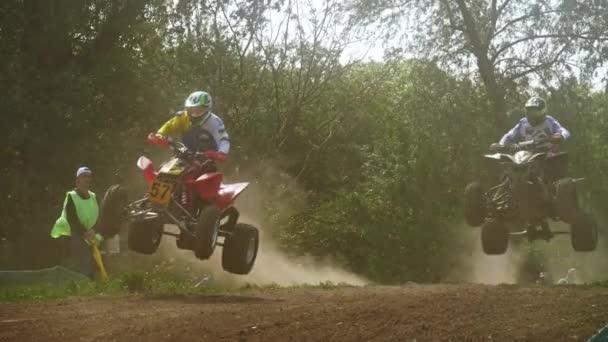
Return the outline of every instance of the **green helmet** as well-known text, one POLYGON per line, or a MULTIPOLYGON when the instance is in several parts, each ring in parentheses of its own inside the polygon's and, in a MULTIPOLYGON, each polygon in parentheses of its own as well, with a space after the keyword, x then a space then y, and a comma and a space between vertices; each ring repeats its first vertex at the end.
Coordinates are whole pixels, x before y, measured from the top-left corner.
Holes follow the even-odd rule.
POLYGON ((212 99, 210 95, 206 92, 202 91, 197 91, 192 93, 187 97, 187 98, 184 105, 186 108, 195 107, 204 107, 211 108, 212 104, 212 99))

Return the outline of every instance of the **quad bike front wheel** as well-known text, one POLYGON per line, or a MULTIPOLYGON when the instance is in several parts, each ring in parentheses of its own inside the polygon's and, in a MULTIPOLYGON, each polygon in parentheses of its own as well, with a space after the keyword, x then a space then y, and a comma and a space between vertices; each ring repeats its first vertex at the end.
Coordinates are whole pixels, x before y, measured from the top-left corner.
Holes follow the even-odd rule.
POLYGON ((464 208, 465 218, 467 223, 472 226, 477 226, 481 225, 484 221, 485 217, 485 208, 483 196, 484 195, 482 187, 479 182, 472 182, 465 188, 464 197, 464 208))
POLYGON ((200 213, 198 221, 195 227, 195 237, 193 242, 194 244, 193 249, 196 257, 202 260, 208 259, 214 252, 216 246, 219 230, 219 220, 220 212, 218 208, 212 205, 210 205, 203 208, 200 213))
POLYGON ((598 236, 597 223, 592 215, 584 214, 580 214, 578 218, 571 224, 571 244, 574 250, 578 252, 587 252, 595 250, 598 242, 598 236))
POLYGON ((490 219, 485 221, 481 229, 481 238, 482 248, 485 254, 492 255, 497 255, 504 254, 508 248, 509 236, 509 229, 501 221, 494 219, 490 219))
POLYGON ((257 228, 247 224, 241 223, 237 223, 234 228, 232 234, 227 235, 224 242, 222 257, 222 266, 225 271, 235 274, 244 275, 249 273, 253 267, 256 259, 259 245, 259 234, 257 228))
POLYGON ((145 254, 153 254, 158 249, 163 233, 163 223, 161 219, 157 217, 158 218, 145 219, 133 221, 130 225, 128 232, 128 245, 130 249, 138 253, 145 254))
POLYGON ((100 220, 100 232, 103 236, 105 238, 111 237, 119 233, 122 223, 123 218, 122 215, 127 203, 127 195, 125 190, 118 183, 109 187, 105 194, 102 202, 100 220))

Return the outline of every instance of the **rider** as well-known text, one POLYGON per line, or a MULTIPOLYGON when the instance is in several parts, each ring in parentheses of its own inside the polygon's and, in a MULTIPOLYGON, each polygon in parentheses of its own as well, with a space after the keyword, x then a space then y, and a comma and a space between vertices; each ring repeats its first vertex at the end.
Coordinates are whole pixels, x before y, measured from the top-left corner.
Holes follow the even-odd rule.
POLYGON ((546 105, 545 100, 539 97, 532 97, 525 103, 526 116, 519 121, 510 131, 503 136, 499 143, 501 145, 506 145, 515 144, 522 141, 547 138, 550 143, 557 144, 562 142, 570 137, 570 132, 566 129, 554 118, 545 114, 545 109, 546 105))
MULTIPOLYGON (((570 137, 570 132, 565 128, 552 116, 546 115, 545 111, 546 105, 545 100, 539 97, 531 97, 525 104, 526 116, 519 121, 512 129, 501 138, 499 145, 512 145, 523 141, 538 140, 547 143, 554 153, 556 146, 570 137)), ((545 165, 545 174, 550 182, 555 181, 564 177, 567 161, 565 156, 547 162, 552 164, 545 165)))
POLYGON ((195 91, 188 96, 185 102, 184 110, 177 112, 175 116, 169 120, 157 131, 156 135, 162 138, 180 136, 185 146, 191 151, 200 152, 208 158, 221 162, 226 159, 230 149, 230 141, 223 122, 221 118, 211 112, 212 104, 211 96, 206 91, 195 91))

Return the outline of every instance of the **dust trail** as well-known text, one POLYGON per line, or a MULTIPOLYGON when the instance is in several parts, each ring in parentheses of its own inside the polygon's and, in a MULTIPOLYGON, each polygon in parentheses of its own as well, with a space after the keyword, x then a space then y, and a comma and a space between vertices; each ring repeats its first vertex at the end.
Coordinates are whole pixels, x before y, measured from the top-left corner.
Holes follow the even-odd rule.
POLYGON ((255 267, 251 274, 243 278, 242 281, 257 284, 275 283, 281 285, 314 284, 318 284, 322 282, 343 283, 354 285, 363 285, 367 282, 362 278, 334 266, 328 261, 324 263, 316 261, 311 258, 302 257, 291 259, 289 258, 273 245, 272 241, 266 240, 261 250, 255 267))
MULTIPOLYGON (((531 271, 543 271, 546 275, 546 283, 556 284, 559 279, 565 277, 570 268, 576 268, 575 284, 582 284, 608 280, 604 270, 608 269, 608 232, 604 229, 607 227, 605 218, 597 216, 599 232, 599 242, 596 250, 592 252, 575 252, 572 247, 569 234, 557 235, 549 242, 541 241, 530 242, 524 239, 510 239, 508 252, 499 256, 488 256, 483 253, 480 240, 480 228, 475 228, 462 224, 455 227, 460 233, 458 237, 461 245, 461 251, 457 265, 448 278, 449 280, 488 284, 510 283, 512 284, 520 282, 527 277, 530 282, 530 269, 526 269, 526 262, 532 263, 531 271)), ((567 224, 557 222, 550 222, 550 226, 553 231, 560 231, 569 232, 570 228, 567 224)))
MULTIPOLYGON (((334 266, 329 262, 320 262, 312 258, 304 257, 290 258, 277 248, 271 239, 263 238, 260 244, 260 248, 256 262, 252 271, 249 275, 242 276, 229 274, 221 268, 221 247, 217 248, 212 257, 206 261, 197 260, 192 251, 177 249, 173 238, 164 238, 158 252, 166 262, 165 268, 170 267, 172 272, 188 274, 192 279, 196 279, 211 275, 215 283, 225 286, 241 286, 247 284, 265 285, 274 284, 285 286, 308 284, 315 285, 326 282, 337 284, 363 285, 367 282, 362 278, 334 266)), ((172 225, 165 225, 167 231, 177 232, 177 228, 172 225)))
MULTIPOLYGON (((270 223, 280 224, 285 221, 278 219, 272 221, 267 218, 271 215, 281 218, 288 217, 304 206, 305 195, 298 187, 295 181, 285 174, 278 172, 276 167, 269 163, 264 163, 249 171, 236 170, 225 182, 232 182, 248 181, 252 183, 237 201, 236 206, 241 214, 239 221, 257 226, 260 231, 260 247, 255 265, 251 273, 244 276, 233 275, 221 270, 221 247, 217 248, 209 261, 198 261, 191 251, 177 249, 173 238, 168 237, 161 243, 160 252, 162 257, 177 264, 193 277, 201 277, 205 275, 211 275, 215 282, 226 286, 250 284, 262 285, 271 284, 285 285, 314 284, 329 282, 336 284, 365 285, 366 280, 336 266, 329 260, 322 261, 309 257, 290 257, 277 246, 272 234, 282 228, 270 223)), ((167 224, 166 229, 178 229, 167 224)))
POLYGON ((513 284, 517 282, 519 272, 522 262, 521 252, 517 245, 511 244, 504 255, 486 255, 482 250, 480 238, 480 227, 471 227, 465 224, 460 224, 455 227, 461 250, 460 254, 458 257, 459 261, 447 278, 453 281, 487 284, 513 284))
MULTIPOLYGON (((602 227, 606 227, 604 221, 600 219, 598 222, 600 228, 598 245, 596 250, 592 252, 575 252, 572 248, 569 235, 564 235, 556 238, 546 245, 543 250, 543 254, 546 270, 553 283, 566 276, 567 272, 570 268, 576 268, 575 284, 589 283, 608 280, 608 276, 605 272, 608 267, 608 249, 606 236, 606 232, 602 227)), ((557 230, 569 231, 569 227, 566 224, 560 223, 552 225, 557 230)))
MULTIPOLYGON (((538 261, 547 278, 547 283, 556 284, 560 278, 565 278, 570 268, 576 269, 574 280, 575 284, 591 283, 601 281, 608 281, 608 276, 605 272, 608 267, 608 225, 608 219, 604 205, 598 201, 593 201, 591 195, 593 191, 592 184, 583 185, 579 190, 579 204, 584 212, 591 214, 597 222, 599 238, 596 250, 591 252, 575 252, 572 247, 570 234, 557 235, 550 242, 538 241, 534 242, 533 247, 538 256, 538 261)), ((570 232, 570 226, 566 223, 549 221, 552 231, 570 232)))

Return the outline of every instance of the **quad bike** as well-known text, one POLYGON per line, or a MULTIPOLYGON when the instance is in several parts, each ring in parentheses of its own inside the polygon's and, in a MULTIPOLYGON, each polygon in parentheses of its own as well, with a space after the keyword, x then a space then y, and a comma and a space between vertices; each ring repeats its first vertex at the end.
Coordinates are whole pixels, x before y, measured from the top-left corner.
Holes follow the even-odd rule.
POLYGON ((257 256, 259 241, 258 229, 250 225, 238 222, 239 212, 234 206, 235 200, 250 183, 222 184, 223 174, 215 171, 215 161, 212 155, 190 151, 181 143, 149 134, 148 142, 170 148, 174 151, 175 156, 155 171, 152 161, 142 155, 137 162, 138 167, 142 170, 149 189, 143 198, 127 204, 124 190, 118 185, 111 186, 106 193, 102 213, 103 227, 118 227, 122 219, 129 221, 128 238, 128 245, 131 250, 144 254, 153 254, 158 248, 163 235, 175 236, 178 249, 192 250, 197 258, 203 260, 210 258, 217 245, 222 246, 222 266, 225 271, 236 274, 247 274, 251 271, 257 256), (174 224, 180 229, 178 234, 163 230, 165 224, 174 224))
POLYGON ((490 149, 491 154, 483 156, 500 170, 500 183, 485 191, 480 182, 471 182, 465 189, 464 213, 467 223, 472 226, 481 226, 481 240, 483 251, 487 254, 493 255, 506 253, 510 236, 523 236, 531 240, 542 239, 549 241, 557 234, 570 234, 572 247, 576 251, 595 251, 598 239, 597 225, 594 218, 579 208, 576 184, 584 179, 565 178, 559 170, 564 170, 568 155, 563 152, 555 153, 547 140, 540 139, 527 141, 513 145, 503 145, 493 144, 490 149), (571 227, 569 232, 552 231, 549 227, 548 219, 565 222, 571 227))

